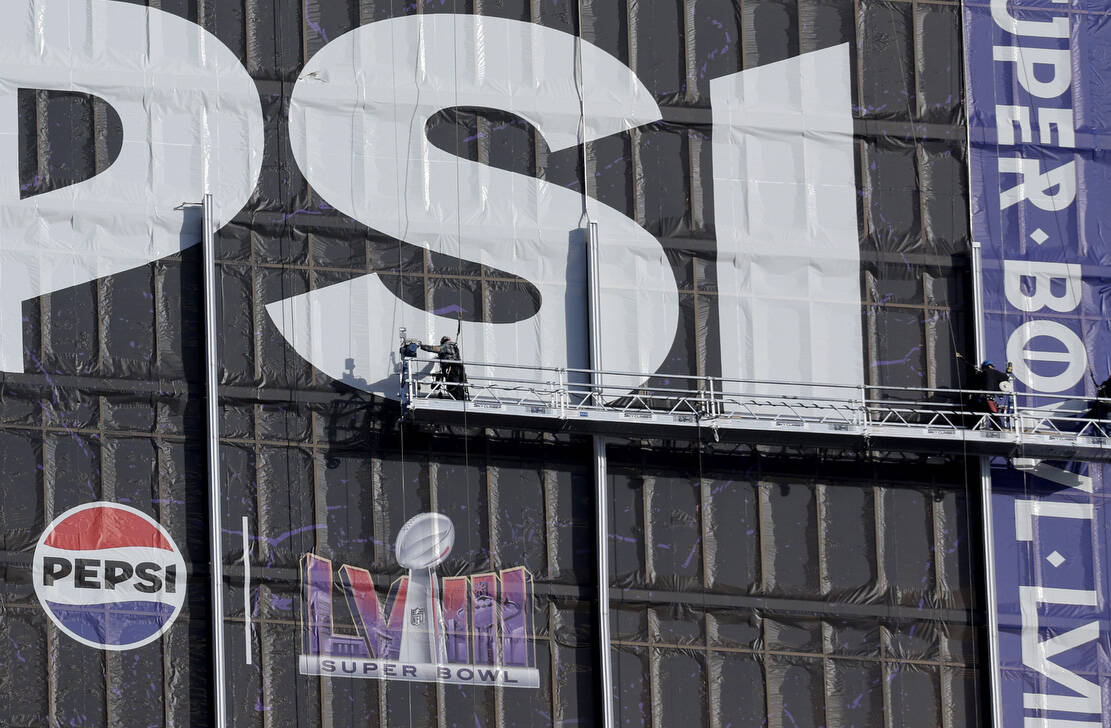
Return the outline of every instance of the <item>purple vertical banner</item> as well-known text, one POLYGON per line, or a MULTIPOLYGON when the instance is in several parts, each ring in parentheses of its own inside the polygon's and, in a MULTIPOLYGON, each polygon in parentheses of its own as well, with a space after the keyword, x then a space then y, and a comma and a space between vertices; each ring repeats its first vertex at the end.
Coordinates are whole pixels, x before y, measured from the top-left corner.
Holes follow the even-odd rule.
POLYGON ((470 579, 465 576, 445 577, 442 581, 442 594, 445 629, 445 643, 448 662, 459 664, 467 664, 472 663, 470 647, 471 623, 470 605, 471 601, 470 586, 470 579))
POLYGON ((472 615, 471 624, 472 628, 473 658, 475 665, 498 665, 500 657, 498 653, 500 617, 500 583, 497 573, 476 574, 471 577, 472 591, 472 615))
POLYGON ((503 664, 524 667, 535 667, 535 658, 532 638, 535 632, 533 621, 533 600, 532 577, 524 567, 501 570, 502 596, 502 640, 503 664))
MULTIPOLYGON (((1111 351, 1111 160, 1106 149, 1111 147, 1111 4, 1106 0, 979 0, 963 3, 973 238, 982 244, 986 357, 1013 363, 1016 391, 1046 395, 1036 403, 1058 413, 1078 407, 1060 396, 1094 396, 1094 379, 1107 377, 1111 351)), ((1006 728, 1084 728, 1111 724, 1111 616, 1108 584, 1111 470, 1103 464, 1040 461, 1018 458, 991 462, 996 604, 998 618, 1000 725, 1006 728)))

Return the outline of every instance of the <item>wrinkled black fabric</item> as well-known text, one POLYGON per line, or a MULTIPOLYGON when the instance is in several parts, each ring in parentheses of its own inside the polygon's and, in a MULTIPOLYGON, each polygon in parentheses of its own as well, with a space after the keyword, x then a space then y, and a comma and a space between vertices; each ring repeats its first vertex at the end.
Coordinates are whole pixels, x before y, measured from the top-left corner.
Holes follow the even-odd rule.
MULTIPOLYGON (((201 24, 234 51, 257 83, 266 124, 263 169, 254 197, 217 235, 225 585, 230 725, 600 726, 591 443, 565 434, 412 427, 400 422, 397 403, 376 400, 318 372, 291 349, 264 312, 272 302, 374 271, 403 302, 427 310, 456 305, 460 319, 498 323, 526 320, 542 305, 537 287, 504 271, 426 251, 366 228, 330 207, 310 189, 291 154, 285 115, 301 66, 328 42, 363 24, 410 13, 473 12, 534 22, 581 36, 631 65, 662 107, 662 121, 554 153, 527 120, 471 107, 443 111, 428 125, 430 142, 459 156, 549 181, 592 196, 633 218, 661 242, 680 291, 679 327, 664 368, 672 373, 721 374, 709 80, 845 42, 852 48, 864 356, 870 384, 953 387, 961 378, 953 354, 969 351, 968 213, 959 6, 876 0, 745 0, 526 2, 338 0, 161 0, 160 8, 201 24), (457 527, 456 547, 441 573, 459 575, 524 565, 536 579, 535 641, 541 689, 514 690, 299 676, 299 560, 308 552, 368 570, 382 586, 403 575, 391 548, 406 518, 431 509, 449 515, 457 527), (253 575, 251 665, 243 642, 242 516, 248 517, 253 575)), ((689 450, 684 444, 619 440, 611 449, 609 499, 615 716, 622 726, 979 726, 985 714, 977 513, 964 460, 929 465, 868 452, 689 450)), ((200 254, 195 248, 147 265, 24 303, 25 374, 0 377, 0 725, 210 725, 212 704, 200 254), (173 628, 148 647, 121 653, 92 651, 56 631, 37 602, 30 579, 30 556, 45 525, 67 508, 96 500, 126 503, 156 518, 170 532, 190 567, 188 601, 173 628)), ((20 97, 20 181, 29 195, 71 185, 105 169, 117 151, 113 115, 96 99, 31 89, 20 97)), ((351 615, 337 598, 337 630, 353 634, 351 615)))

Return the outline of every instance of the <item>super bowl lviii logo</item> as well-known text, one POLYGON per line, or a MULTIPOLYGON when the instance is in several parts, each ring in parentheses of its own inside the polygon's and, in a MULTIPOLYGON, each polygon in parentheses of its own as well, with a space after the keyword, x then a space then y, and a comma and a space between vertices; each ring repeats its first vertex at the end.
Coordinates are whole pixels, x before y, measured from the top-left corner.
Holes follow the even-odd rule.
POLYGON ((34 552, 32 572, 36 594, 53 623, 63 632, 84 645, 107 650, 124 650, 139 647, 154 640, 171 626, 184 602, 186 587, 186 569, 183 557, 171 537, 155 520, 135 509, 110 502, 95 502, 70 509, 55 519, 42 534, 34 552))
POLYGON ((301 609, 302 643, 299 667, 301 674, 343 677, 536 688, 540 685, 533 644, 532 577, 523 566, 479 575, 439 578, 434 570, 451 552, 455 529, 450 519, 439 513, 423 513, 409 520, 400 530, 395 547, 397 562, 410 573, 391 584, 385 610, 381 607, 369 571, 344 564, 339 570, 339 583, 354 623, 354 634, 337 634, 333 622, 333 564, 316 554, 307 554, 301 559, 301 609))

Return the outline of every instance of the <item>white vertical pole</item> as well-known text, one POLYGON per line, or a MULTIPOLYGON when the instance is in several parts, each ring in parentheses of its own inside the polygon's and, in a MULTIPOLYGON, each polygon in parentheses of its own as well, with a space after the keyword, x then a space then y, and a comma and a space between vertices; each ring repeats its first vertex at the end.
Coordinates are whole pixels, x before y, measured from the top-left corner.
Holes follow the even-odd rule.
POLYGON ((212 194, 205 194, 203 200, 203 238, 202 243, 204 291, 207 427, 208 433, 207 449, 208 461, 212 628, 215 727, 222 728, 226 727, 226 700, 222 531, 222 500, 219 449, 220 443, 218 386, 216 303, 215 226, 212 194))
POLYGON ((608 543, 607 458, 605 438, 596 434, 593 438, 597 534, 598 607, 599 621, 600 677, 604 728, 614 728, 614 715, 610 620, 610 602, 608 558, 608 543))
POLYGON ((252 620, 251 597, 251 574, 249 532, 249 521, 248 516, 244 515, 241 520, 242 536, 243 562, 244 575, 243 580, 244 636, 245 663, 250 666, 253 662, 252 647, 252 620))
POLYGON ((980 242, 971 242, 971 255, 973 294, 974 336, 975 360, 976 365, 985 360, 984 317, 982 251, 980 242))
POLYGON ((1002 704, 999 663, 999 625, 997 602, 992 503, 992 485, 990 469, 990 459, 985 456, 980 456, 980 483, 981 491, 983 547, 985 558, 985 604, 987 612, 989 659, 989 679, 992 721, 991 725, 995 728, 1002 728, 1002 704))
MULTIPOLYGON (((992 724, 993 728, 1002 728, 1002 707, 999 662, 999 627, 996 582, 990 459, 982 455, 979 460, 981 510, 982 514, 981 532, 983 540, 984 564, 985 604, 987 612, 989 660, 989 678, 992 724)), ((972 260, 973 309, 975 360, 977 365, 985 359, 985 338, 984 334, 985 316, 983 293, 983 272, 981 243, 971 242, 972 260)))
POLYGON ((587 244, 587 265, 589 305, 589 337, 591 369, 594 370, 593 383, 597 390, 602 386, 602 378, 599 373, 602 368, 601 357, 601 320, 599 256, 599 226, 597 222, 590 222, 587 244))
MULTIPOLYGON (((597 561, 600 676, 604 728, 614 728, 613 689, 610 626, 610 608, 608 553, 608 525, 607 458, 605 437, 595 434, 593 441, 596 512, 596 543, 597 561)), ((587 251, 589 298, 589 321, 590 361, 592 372, 592 381, 599 406, 603 399, 602 391, 600 284, 599 263, 599 227, 597 222, 589 222, 587 251)))

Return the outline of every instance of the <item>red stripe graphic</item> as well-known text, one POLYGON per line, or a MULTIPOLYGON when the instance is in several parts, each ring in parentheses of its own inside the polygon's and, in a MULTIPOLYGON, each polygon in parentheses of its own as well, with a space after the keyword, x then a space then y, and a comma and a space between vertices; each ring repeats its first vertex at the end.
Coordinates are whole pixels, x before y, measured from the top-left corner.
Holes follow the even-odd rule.
POLYGON ((44 541, 45 545, 61 549, 74 550, 88 550, 125 547, 151 547, 173 551, 172 547, 159 531, 141 517, 122 509, 99 507, 81 511, 65 519, 44 541))

